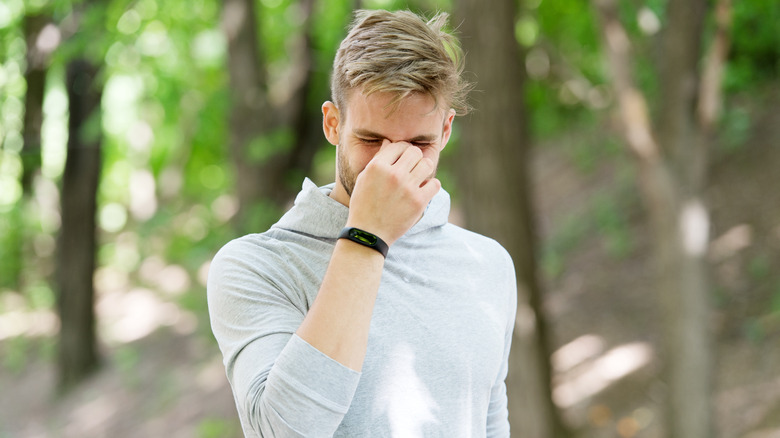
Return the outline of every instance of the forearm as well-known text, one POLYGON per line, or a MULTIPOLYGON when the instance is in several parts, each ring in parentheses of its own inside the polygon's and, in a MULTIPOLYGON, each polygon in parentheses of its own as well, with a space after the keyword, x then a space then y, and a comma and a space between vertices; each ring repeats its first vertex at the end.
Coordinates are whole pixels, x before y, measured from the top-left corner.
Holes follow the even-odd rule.
POLYGON ((298 336, 293 335, 277 358, 266 379, 260 378, 255 380, 250 384, 246 399, 239 404, 246 425, 262 437, 330 436, 335 432, 351 405, 361 374, 346 367, 328 357, 307 343, 298 336))
POLYGON ((350 241, 341 239, 336 243, 332 257, 316 299, 296 333, 304 340, 327 356, 347 367, 357 371, 361 370, 366 351, 371 318, 381 279, 384 259, 379 252, 350 241))
MULTIPOLYGON (((317 297, 297 332, 298 336, 334 360, 351 369, 361 371, 365 356, 371 319, 384 265, 384 257, 377 251, 348 240, 338 240, 317 297)), ((439 181, 431 176, 435 166, 419 149, 405 142, 392 143, 385 138, 380 149, 358 176, 351 195, 338 183, 330 196, 350 208, 347 225, 373 233, 390 245, 410 229, 423 213, 425 208, 441 186, 439 181)))

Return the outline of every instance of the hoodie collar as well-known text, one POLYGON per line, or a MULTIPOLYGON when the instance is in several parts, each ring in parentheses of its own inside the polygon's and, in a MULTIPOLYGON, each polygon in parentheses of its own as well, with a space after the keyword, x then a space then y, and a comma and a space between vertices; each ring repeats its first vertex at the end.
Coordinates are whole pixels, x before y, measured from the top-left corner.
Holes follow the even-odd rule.
MULTIPOLYGON (((273 227, 325 238, 337 238, 340 231, 346 224, 349 212, 348 208, 329 196, 334 187, 335 182, 318 188, 310 179, 306 178, 303 183, 302 189, 297 195, 293 206, 273 227)), ((450 208, 450 195, 442 188, 434 197, 427 207, 423 216, 405 235, 412 235, 436 227, 444 226, 447 222, 450 208)))

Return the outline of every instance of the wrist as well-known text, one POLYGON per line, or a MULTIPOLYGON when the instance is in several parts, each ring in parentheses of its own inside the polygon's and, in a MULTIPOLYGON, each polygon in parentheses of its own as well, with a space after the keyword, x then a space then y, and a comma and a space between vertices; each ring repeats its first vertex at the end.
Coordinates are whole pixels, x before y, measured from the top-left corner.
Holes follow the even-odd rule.
POLYGON ((338 238, 349 240, 361 245, 372 249, 380 253, 385 258, 386 258, 389 248, 388 244, 378 236, 374 234, 359 228, 347 226, 348 227, 343 228, 339 234, 338 238))

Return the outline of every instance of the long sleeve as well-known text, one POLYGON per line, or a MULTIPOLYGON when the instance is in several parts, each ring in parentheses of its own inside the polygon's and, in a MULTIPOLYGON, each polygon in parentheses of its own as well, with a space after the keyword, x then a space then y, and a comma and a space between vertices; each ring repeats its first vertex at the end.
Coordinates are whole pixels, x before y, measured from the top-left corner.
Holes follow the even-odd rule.
POLYGON ((213 259, 209 275, 208 298, 213 332, 219 344, 245 435, 249 438, 270 437, 331 436, 338 438, 385 436, 509 437, 509 427, 505 381, 516 308, 516 284, 511 257, 497 242, 447 223, 450 198, 442 189, 421 219, 405 236, 394 243, 385 263, 373 313, 366 355, 361 372, 354 371, 333 360, 295 334, 316 299, 331 258, 338 233, 346 222, 348 210, 312 184, 306 184, 292 209, 265 233, 248 235, 227 244, 213 259))
POLYGON ((273 243, 254 237, 230 242, 215 256, 210 269, 208 284, 208 297, 212 329, 223 353, 226 370, 247 437, 331 436, 340 424, 350 405, 361 374, 332 360, 294 334, 308 310, 308 302, 290 262, 282 257, 273 243))
POLYGON ((507 388, 505 382, 508 372, 508 362, 515 323, 517 300, 517 291, 516 278, 511 258, 505 253, 507 261, 504 289, 507 293, 507 322, 505 331, 504 350, 501 367, 496 380, 491 390, 490 399, 488 408, 486 437, 506 438, 510 436, 510 426, 508 418, 508 405, 507 388))

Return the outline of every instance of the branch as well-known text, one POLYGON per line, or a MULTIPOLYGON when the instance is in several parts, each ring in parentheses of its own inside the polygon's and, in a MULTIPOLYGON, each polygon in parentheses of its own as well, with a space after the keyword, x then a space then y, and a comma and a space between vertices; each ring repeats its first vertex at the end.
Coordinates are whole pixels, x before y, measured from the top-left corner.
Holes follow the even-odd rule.
POLYGON ((613 77, 612 83, 617 99, 625 136, 629 147, 642 161, 655 161, 661 159, 661 152, 654 136, 646 98, 634 83, 630 57, 631 43, 625 29, 618 19, 617 7, 614 0, 594 0, 601 24, 600 28, 605 42, 604 46, 613 77))
POLYGON ((722 84, 726 61, 730 47, 731 39, 732 11, 732 0, 718 0, 716 7, 716 31, 714 39, 705 58, 699 92, 699 100, 697 108, 697 115, 699 126, 706 135, 712 132, 716 120, 720 112, 723 97, 722 84))

